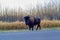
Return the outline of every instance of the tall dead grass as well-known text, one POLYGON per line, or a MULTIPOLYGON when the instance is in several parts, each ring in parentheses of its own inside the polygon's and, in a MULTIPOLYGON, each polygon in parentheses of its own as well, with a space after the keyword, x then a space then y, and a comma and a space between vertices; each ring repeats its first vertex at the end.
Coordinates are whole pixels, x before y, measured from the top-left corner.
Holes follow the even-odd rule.
POLYGON ((56 27, 60 27, 60 20, 42 20, 41 22, 41 26, 44 28, 56 27))
POLYGON ((25 23, 17 21, 15 22, 0 22, 0 29, 9 29, 7 30, 12 29, 26 29, 27 28, 25 24, 25 23))
MULTIPOLYGON (((17 21, 15 22, 0 22, 0 29, 4 30, 6 29, 10 30, 8 29, 27 29, 27 27, 24 22, 21 22, 17 21)), ((55 27, 60 27, 60 20, 42 20, 40 25, 41 25, 42 28, 46 28, 55 27)))

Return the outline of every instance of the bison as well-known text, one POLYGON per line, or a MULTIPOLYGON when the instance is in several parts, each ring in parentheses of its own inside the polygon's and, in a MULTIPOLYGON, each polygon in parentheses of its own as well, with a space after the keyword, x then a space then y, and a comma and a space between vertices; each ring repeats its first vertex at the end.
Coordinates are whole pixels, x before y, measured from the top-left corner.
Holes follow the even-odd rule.
POLYGON ((36 30, 38 30, 38 28, 41 29, 40 22, 41 24, 41 19, 40 18, 36 18, 31 16, 26 16, 24 17, 25 23, 25 24, 29 26, 29 30, 32 30, 30 29, 34 30, 34 26, 38 25, 37 26, 36 30))

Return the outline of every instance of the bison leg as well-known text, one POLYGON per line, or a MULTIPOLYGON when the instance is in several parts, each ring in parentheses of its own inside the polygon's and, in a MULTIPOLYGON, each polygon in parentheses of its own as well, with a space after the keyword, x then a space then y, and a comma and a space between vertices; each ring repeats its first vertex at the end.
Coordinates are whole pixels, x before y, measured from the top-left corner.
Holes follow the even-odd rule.
POLYGON ((31 26, 29 26, 29 30, 31 30, 31 26))
POLYGON ((41 26, 38 24, 37 28, 35 29, 38 30, 38 27, 41 31, 41 26))
POLYGON ((34 29, 34 25, 32 25, 29 27, 30 28, 28 29, 33 31, 34 29))
POLYGON ((32 26, 29 26, 29 30, 33 30, 32 31, 34 30, 32 26))
POLYGON ((31 27, 33 32, 34 29, 34 26, 31 27))

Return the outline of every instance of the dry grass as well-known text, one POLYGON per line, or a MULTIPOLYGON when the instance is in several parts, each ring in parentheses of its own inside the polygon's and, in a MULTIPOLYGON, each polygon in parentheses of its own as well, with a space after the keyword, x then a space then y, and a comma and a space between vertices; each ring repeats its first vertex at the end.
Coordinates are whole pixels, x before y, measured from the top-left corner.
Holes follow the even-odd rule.
POLYGON ((44 28, 56 27, 60 27, 60 20, 42 20, 41 22, 41 26, 44 28))
POLYGON ((25 23, 17 21, 15 22, 0 22, 0 29, 26 29, 27 28, 25 24, 25 23))
MULTIPOLYGON (((27 27, 24 22, 21 22, 17 21, 15 22, 0 22, 0 29, 4 30, 7 29, 26 29, 27 27)), ((41 23, 41 27, 43 28, 56 27, 60 27, 60 20, 51 20, 53 21, 49 20, 42 20, 41 23)))

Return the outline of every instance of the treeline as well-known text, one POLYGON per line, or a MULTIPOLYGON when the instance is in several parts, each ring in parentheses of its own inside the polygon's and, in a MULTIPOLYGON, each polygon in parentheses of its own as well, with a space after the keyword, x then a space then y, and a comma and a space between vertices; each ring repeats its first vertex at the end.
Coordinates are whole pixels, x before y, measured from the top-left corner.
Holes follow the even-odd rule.
POLYGON ((60 20, 60 7, 58 12, 56 9, 51 10, 53 9, 46 10, 48 9, 37 10, 39 11, 36 10, 38 9, 35 9, 29 10, 25 12, 26 11, 19 12, 21 11, 18 12, 16 12, 10 11, 9 14, 7 10, 7 12, 3 12, 2 15, 0 12, 0 21, 18 21, 16 20, 23 21, 24 20, 24 16, 29 15, 31 15, 35 17, 40 17, 42 19, 55 20, 60 20))
POLYGON ((24 14, 23 13, 25 12, 20 9, 16 10, 17 9, 11 9, 5 8, 1 11, 0 12, 0 21, 6 21, 10 22, 20 20, 18 21, 23 21, 24 20, 23 17, 24 14))
POLYGON ((33 8, 26 10, 21 9, 23 8, 13 9, 5 8, 1 9, 1 8, 0 6, 1 11, 0 9, 0 21, 9 21, 7 22, 15 21, 20 20, 18 21, 23 21, 24 20, 24 16, 28 15, 36 17, 41 17, 39 18, 43 19, 47 20, 45 19, 50 20, 60 20, 60 3, 52 1, 47 4, 45 3, 44 2, 45 6, 39 5, 38 4, 34 7, 31 7, 33 8))

